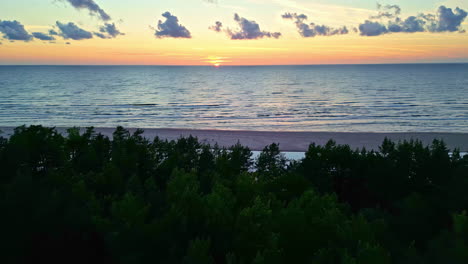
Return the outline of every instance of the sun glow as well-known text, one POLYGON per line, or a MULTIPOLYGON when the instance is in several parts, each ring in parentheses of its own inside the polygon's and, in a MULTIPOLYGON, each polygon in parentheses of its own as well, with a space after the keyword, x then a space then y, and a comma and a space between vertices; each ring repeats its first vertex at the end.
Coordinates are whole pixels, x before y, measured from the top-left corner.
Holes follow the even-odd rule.
POLYGON ((219 67, 225 62, 230 62, 226 60, 227 58, 227 57, 209 56, 210 57, 205 58, 203 62, 211 64, 214 67, 219 67))

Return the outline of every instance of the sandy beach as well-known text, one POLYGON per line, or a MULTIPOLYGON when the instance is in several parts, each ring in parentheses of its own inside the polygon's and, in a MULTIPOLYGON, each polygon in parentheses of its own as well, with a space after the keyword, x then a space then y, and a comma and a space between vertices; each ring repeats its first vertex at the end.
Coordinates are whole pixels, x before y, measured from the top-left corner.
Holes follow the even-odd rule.
MULTIPOLYGON (((151 139, 157 136, 162 139, 173 140, 182 137, 186 137, 191 135, 197 137, 200 141, 214 145, 216 143, 221 146, 228 147, 233 145, 239 142, 255 151, 262 150, 265 146, 274 142, 279 143, 282 151, 295 152, 303 152, 307 150, 309 144, 314 143, 321 145, 325 144, 329 139, 333 139, 339 144, 345 144, 349 145, 353 148, 363 148, 378 150, 385 137, 395 141, 414 139, 420 140, 425 144, 430 144, 435 139, 442 139, 451 150, 457 148, 464 152, 468 151, 468 133, 419 133, 415 132, 405 133, 377 133, 343 132, 289 132, 255 131, 219 130, 168 129, 156 128, 144 129, 144 136, 151 139)), ((95 128, 96 132, 111 137, 115 128, 95 128)), ((12 134, 14 129, 13 127, 1 127, 2 136, 8 136, 12 134)), ((61 133, 66 133, 67 128, 56 128, 61 133)), ((129 128, 129 132, 134 132, 137 128, 129 128)))

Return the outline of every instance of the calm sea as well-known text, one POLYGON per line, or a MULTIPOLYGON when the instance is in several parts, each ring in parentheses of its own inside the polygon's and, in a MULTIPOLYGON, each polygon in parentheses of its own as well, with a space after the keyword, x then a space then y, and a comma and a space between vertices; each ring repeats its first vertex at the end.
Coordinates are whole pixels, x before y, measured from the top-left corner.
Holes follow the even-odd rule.
POLYGON ((205 67, 127 66, 0 66, 0 126, 16 126, 24 124, 40 124, 50 126, 80 126, 113 127, 120 125, 127 127, 162 128, 230 129, 241 130, 379 132, 468 132, 468 64, 415 64, 411 65, 360 65, 302 66, 205 67))

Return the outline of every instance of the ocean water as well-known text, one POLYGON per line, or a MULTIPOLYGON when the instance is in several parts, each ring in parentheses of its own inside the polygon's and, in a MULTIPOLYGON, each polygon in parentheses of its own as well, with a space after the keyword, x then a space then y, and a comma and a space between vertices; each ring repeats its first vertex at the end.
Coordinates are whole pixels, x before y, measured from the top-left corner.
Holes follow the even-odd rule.
POLYGON ((12 126, 38 124, 50 126, 78 126, 113 127, 117 126, 149 128, 179 128, 293 131, 393 132, 468 132, 468 64, 407 64, 403 65, 352 65, 306 66, 196 67, 136 66, 0 66, 0 126, 12 126))

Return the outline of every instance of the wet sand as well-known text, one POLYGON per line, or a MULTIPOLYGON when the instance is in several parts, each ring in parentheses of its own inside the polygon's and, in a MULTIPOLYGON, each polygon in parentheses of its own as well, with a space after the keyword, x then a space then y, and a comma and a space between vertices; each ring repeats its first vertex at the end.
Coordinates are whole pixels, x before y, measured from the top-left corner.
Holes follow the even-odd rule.
MULTIPOLYGON (((425 145, 430 144, 435 139, 442 139, 447 145, 449 149, 459 148, 463 152, 468 152, 468 133, 417 133, 413 132, 407 133, 372 133, 350 132, 283 132, 261 131, 242 131, 220 130, 203 130, 181 129, 144 129, 146 138, 152 139, 157 136, 162 139, 171 140, 191 135, 197 137, 200 141, 211 144, 217 143, 221 146, 229 147, 239 142, 243 145, 247 146, 253 150, 262 150, 265 146, 274 142, 280 144, 281 151, 298 152, 305 152, 310 144, 315 143, 319 145, 324 145, 329 139, 333 139, 339 144, 345 144, 350 145, 353 149, 358 148, 362 148, 378 150, 385 137, 395 141, 414 139, 421 140, 425 145)), ((115 128, 95 128, 96 132, 111 137, 115 128)), ((14 127, 0 127, 3 136, 11 135, 13 131, 14 127)), ((61 133, 66 133, 66 128, 56 128, 61 133)), ((134 132, 136 128, 130 128, 129 131, 134 132)))

